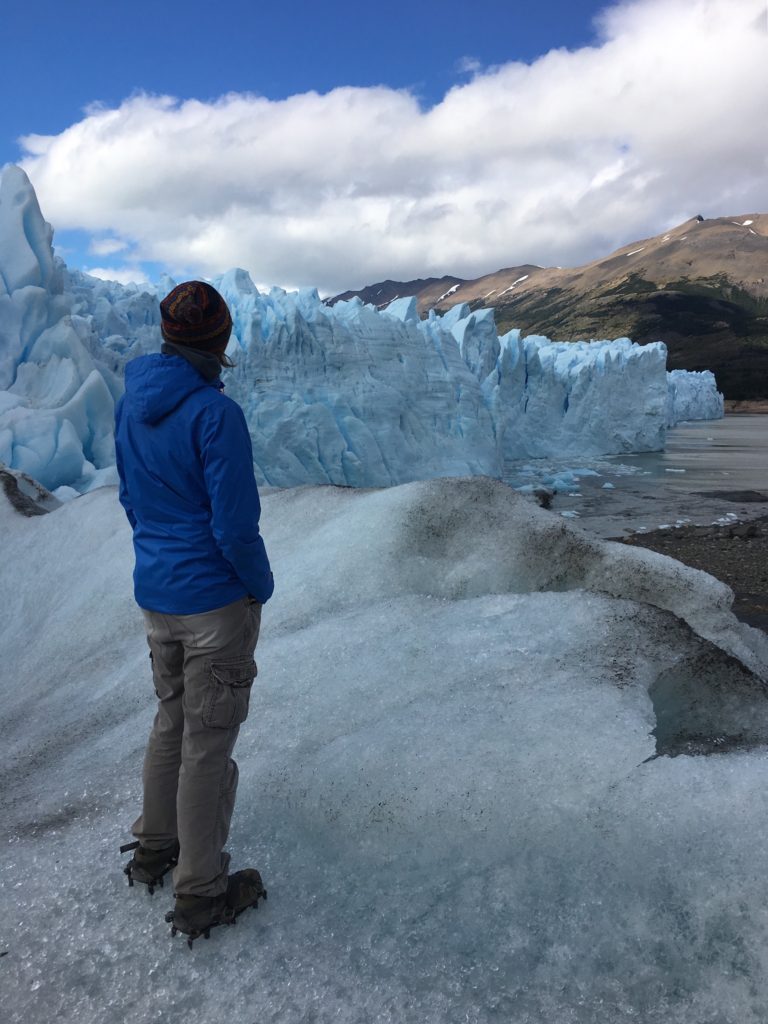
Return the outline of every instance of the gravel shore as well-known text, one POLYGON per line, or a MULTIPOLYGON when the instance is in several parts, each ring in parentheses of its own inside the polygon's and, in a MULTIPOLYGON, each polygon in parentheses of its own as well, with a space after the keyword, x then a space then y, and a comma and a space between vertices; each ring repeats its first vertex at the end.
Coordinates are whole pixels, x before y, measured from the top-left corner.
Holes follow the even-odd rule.
POLYGON ((725 583, 733 590, 735 595, 734 612, 742 621, 768 632, 768 515, 751 521, 725 526, 686 526, 650 531, 616 539, 627 544, 644 547, 672 557, 692 567, 703 570, 725 583))

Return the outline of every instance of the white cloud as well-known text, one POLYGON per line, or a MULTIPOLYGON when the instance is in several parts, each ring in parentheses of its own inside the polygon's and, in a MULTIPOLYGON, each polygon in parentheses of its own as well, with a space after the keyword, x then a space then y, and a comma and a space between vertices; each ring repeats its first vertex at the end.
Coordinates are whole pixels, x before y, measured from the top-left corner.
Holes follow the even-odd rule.
POLYGON ((327 293, 381 279, 452 273, 465 277, 524 262, 567 265, 581 262, 694 215, 738 215, 765 209, 768 92, 764 0, 639 0, 610 7, 602 16, 599 44, 573 52, 554 50, 530 65, 510 61, 452 89, 436 107, 424 111, 412 94, 384 87, 301 94, 279 101, 235 93, 211 102, 136 95, 116 109, 91 108, 81 121, 54 137, 27 136, 25 167, 37 189, 45 215, 58 228, 81 228, 100 235, 110 231, 133 242, 132 257, 160 262, 173 274, 214 274, 235 265, 245 266, 256 279, 293 285, 314 284, 327 293))
POLYGON ((105 238, 98 238, 91 241, 89 248, 94 255, 105 256, 113 255, 128 248, 128 243, 121 239, 110 237, 105 238))
POLYGON ((482 70, 483 65, 477 58, 467 55, 459 59, 456 64, 456 71, 461 74, 475 74, 482 70))
POLYGON ((145 284, 150 283, 146 274, 142 271, 134 267, 126 266, 117 268, 89 267, 82 268, 85 273, 102 280, 117 282, 124 285, 132 284, 145 284))

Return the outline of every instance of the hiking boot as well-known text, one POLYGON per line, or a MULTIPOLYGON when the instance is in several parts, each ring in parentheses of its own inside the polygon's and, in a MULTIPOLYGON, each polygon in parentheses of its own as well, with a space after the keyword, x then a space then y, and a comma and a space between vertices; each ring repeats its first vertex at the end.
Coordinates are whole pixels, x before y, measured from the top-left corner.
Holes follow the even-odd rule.
POLYGON ((233 920, 243 911, 253 906, 257 906, 260 898, 267 899, 267 892, 263 885, 261 875, 255 868, 240 869, 228 878, 228 886, 226 896, 227 908, 233 920))
POLYGON ((252 869, 243 869, 229 876, 227 891, 218 896, 211 897, 188 895, 176 895, 175 908, 166 915, 166 921, 172 925, 171 934, 183 933, 187 935, 190 948, 195 939, 203 935, 207 940, 211 928, 224 924, 234 924, 237 917, 246 909, 257 906, 260 899, 268 897, 258 870, 252 869))
POLYGON ((134 882, 139 882, 148 886, 150 894, 154 893, 155 886, 164 886, 163 877, 177 865, 180 850, 178 840, 170 846, 159 850, 149 849, 136 842, 121 847, 121 853, 135 850, 134 855, 125 867, 124 872, 128 878, 129 886, 133 886, 134 882))

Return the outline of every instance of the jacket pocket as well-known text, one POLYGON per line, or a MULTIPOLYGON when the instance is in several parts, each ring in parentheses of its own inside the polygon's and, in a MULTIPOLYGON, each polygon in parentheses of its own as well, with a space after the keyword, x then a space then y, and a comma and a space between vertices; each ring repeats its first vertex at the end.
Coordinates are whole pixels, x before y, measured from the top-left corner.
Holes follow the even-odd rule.
POLYGON ((202 715, 203 725, 212 728, 233 728, 243 723, 247 717, 252 683, 257 674, 257 666, 251 657, 236 657, 210 663, 208 687, 202 715))

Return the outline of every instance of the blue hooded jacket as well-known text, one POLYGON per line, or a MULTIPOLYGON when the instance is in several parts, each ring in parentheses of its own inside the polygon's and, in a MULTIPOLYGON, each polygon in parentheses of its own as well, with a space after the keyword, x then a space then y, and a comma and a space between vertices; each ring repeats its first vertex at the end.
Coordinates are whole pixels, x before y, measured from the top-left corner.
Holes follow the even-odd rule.
POLYGON ((115 438, 121 502, 132 526, 135 552, 134 590, 137 603, 144 609, 167 614, 193 614, 214 610, 249 594, 263 604, 272 594, 274 586, 267 554, 259 531, 260 503, 253 472, 252 447, 244 415, 239 405, 223 394, 220 380, 209 381, 181 355, 152 354, 132 360, 126 367, 124 396, 117 405, 115 438))

